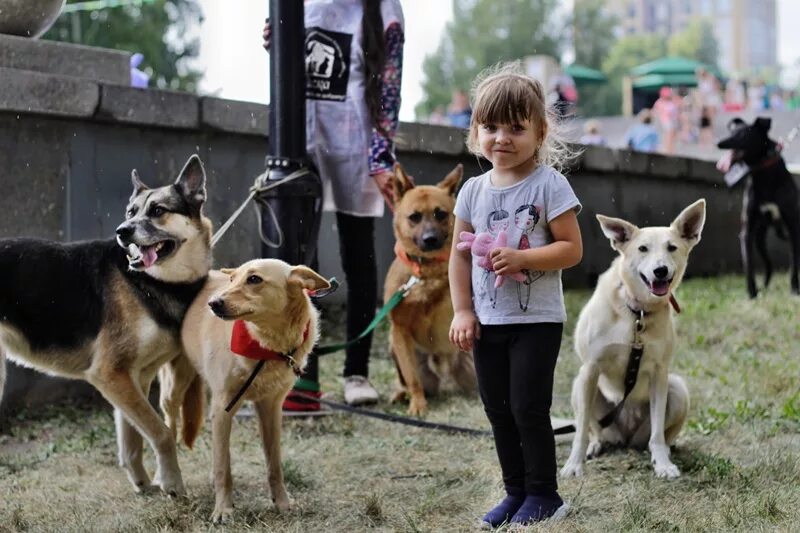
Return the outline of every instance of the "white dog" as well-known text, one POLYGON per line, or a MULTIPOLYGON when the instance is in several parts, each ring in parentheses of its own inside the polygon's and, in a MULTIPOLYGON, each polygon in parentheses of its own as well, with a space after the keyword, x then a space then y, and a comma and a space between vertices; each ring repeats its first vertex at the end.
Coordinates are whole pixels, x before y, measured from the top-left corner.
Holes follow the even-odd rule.
POLYGON ((681 474, 671 461, 669 446, 674 443, 685 421, 689 406, 689 393, 683 378, 669 372, 676 337, 671 306, 680 312, 673 295, 683 277, 690 251, 699 242, 705 219, 705 200, 701 199, 682 211, 669 227, 640 228, 624 220, 596 215, 603 232, 620 255, 599 278, 596 290, 580 314, 575 333, 575 349, 583 363, 573 384, 572 401, 576 417, 576 431, 570 456, 561 471, 562 476, 582 476, 584 458, 598 455, 605 445, 620 445, 644 448, 648 443, 657 477, 674 478, 681 474), (638 373, 634 365, 629 366, 629 359, 639 359, 638 373))

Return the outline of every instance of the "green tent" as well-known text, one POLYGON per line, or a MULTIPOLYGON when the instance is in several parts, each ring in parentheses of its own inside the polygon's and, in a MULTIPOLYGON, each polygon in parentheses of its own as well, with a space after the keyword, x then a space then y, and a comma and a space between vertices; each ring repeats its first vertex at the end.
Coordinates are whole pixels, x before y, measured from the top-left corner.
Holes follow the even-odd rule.
POLYGON ((671 74, 649 74, 637 77, 632 80, 632 88, 645 91, 657 91, 664 86, 675 87, 679 86, 688 87, 693 87, 697 86, 697 80, 695 74, 686 74, 675 73, 671 74))
POLYGON ((652 74, 660 74, 664 75, 675 74, 694 74, 698 68, 708 69, 707 66, 697 61, 682 57, 674 56, 670 57, 664 57, 638 66, 631 69, 631 74, 636 77, 652 74))
POLYGON ((600 84, 607 83, 608 79, 602 72, 585 66, 573 63, 572 65, 568 66, 564 69, 564 73, 571 76, 577 86, 585 85, 600 84))

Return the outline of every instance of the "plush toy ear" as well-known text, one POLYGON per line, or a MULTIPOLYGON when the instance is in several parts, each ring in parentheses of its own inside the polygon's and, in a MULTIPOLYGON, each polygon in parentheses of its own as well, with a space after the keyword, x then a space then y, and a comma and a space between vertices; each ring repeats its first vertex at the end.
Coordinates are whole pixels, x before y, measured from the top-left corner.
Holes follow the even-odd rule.
POLYGON ((680 237, 688 242, 690 246, 694 246, 700 241, 702 229, 703 229, 706 215, 706 204, 705 199, 700 199, 684 209, 672 223, 671 228, 678 233, 680 237))
POLYGON ((598 214, 596 217, 604 234, 609 238, 613 249, 621 251, 632 238, 638 230, 638 227, 624 220, 598 214))
POLYGON ((463 165, 459 163, 442 181, 437 184, 437 187, 445 190, 450 196, 454 196, 463 177, 463 165))
POLYGON ((289 284, 298 285, 306 290, 315 291, 330 288, 330 283, 318 273, 311 269, 302 265, 292 267, 288 280, 289 284))
POLYGON ((394 175, 392 181, 395 204, 399 203, 401 199, 408 191, 414 187, 413 181, 405 172, 399 163, 395 163, 394 168, 394 175))

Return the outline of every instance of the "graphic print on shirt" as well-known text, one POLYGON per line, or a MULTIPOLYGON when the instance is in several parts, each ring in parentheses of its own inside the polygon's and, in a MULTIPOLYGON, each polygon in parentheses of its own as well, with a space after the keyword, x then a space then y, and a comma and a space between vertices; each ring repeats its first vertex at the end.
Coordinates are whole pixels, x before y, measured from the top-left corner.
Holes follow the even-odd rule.
POLYGON ((343 101, 346 99, 350 70, 352 34, 337 32, 315 27, 311 27, 306 29, 305 50, 305 65, 307 74, 306 91, 306 98, 318 100, 343 101))
MULTIPOLYGON (((487 216, 486 229, 495 239, 500 231, 507 231, 510 225, 510 214, 506 210, 502 208, 503 196, 501 195, 495 209, 487 216)), ((497 300, 497 289, 494 285, 496 277, 492 271, 484 270, 479 287, 478 296, 480 300, 488 295, 493 308, 495 308, 497 300)))
MULTIPOLYGON (((522 231, 517 249, 522 250, 530 249, 530 244, 528 235, 532 233, 540 219, 541 208, 530 203, 519 206, 515 211, 515 227, 522 231)), ((526 275, 526 280, 522 283, 517 283, 518 300, 520 308, 523 312, 527 311, 530 301, 531 285, 545 274, 543 271, 531 271, 523 268, 522 272, 526 275), (523 291, 525 294, 523 298, 523 291)))

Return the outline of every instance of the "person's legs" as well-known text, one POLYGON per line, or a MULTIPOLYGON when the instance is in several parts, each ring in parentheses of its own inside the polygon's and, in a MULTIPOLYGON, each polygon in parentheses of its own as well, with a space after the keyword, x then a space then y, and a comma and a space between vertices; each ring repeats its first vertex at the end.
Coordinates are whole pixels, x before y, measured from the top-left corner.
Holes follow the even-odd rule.
MULTIPOLYGON (((377 273, 374 240, 375 217, 359 217, 336 212, 339 240, 340 254, 345 275, 347 296, 346 321, 346 333, 347 339, 355 338, 368 326, 375 316, 377 297, 377 273)), ((369 359, 372 337, 371 333, 353 345, 347 348, 343 375, 346 381, 345 388, 345 398, 348 403, 359 404, 377 401, 377 394, 367 380, 369 359)))
POLYGON ((476 339, 473 353, 480 396, 488 419, 492 427, 496 450, 500 464, 507 496, 483 517, 483 521, 494 527, 509 521, 524 501, 525 464, 518 431, 511 410, 509 397, 510 375, 508 352, 509 326, 485 326, 481 326, 481 339, 476 339))
POLYGON ((554 371, 560 347, 563 325, 559 323, 543 323, 539 324, 520 325, 509 346, 510 368, 510 406, 520 437, 525 468, 524 481, 526 500, 514 516, 511 522, 526 523, 551 517, 563 503, 557 491, 555 441, 550 419, 554 371))

